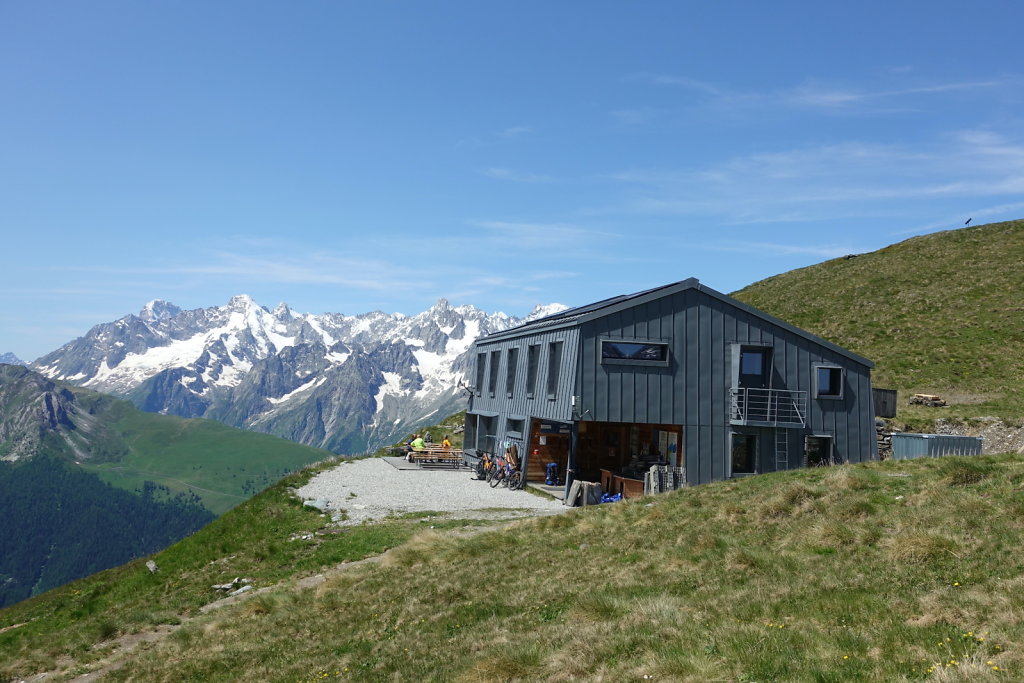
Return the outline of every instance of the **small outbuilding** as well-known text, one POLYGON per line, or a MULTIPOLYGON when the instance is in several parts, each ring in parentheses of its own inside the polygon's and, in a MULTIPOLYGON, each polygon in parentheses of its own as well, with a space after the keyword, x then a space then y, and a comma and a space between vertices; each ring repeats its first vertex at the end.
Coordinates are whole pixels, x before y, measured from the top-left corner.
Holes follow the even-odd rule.
POLYGON ((701 284, 694 278, 638 293, 620 296, 575 308, 476 340, 472 393, 466 418, 465 453, 471 463, 484 452, 496 453, 515 443, 523 458, 528 481, 541 482, 556 468, 559 482, 569 487, 573 479, 601 481, 605 490, 630 495, 642 494, 644 475, 654 465, 664 465, 690 485, 793 468, 878 459, 870 378, 873 362, 701 284))

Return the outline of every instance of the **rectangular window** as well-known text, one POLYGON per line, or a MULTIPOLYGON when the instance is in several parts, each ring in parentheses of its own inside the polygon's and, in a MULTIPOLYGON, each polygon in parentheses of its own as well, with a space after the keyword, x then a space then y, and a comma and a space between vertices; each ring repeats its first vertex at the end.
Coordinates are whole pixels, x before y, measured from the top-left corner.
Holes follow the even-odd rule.
POLYGON ((477 353, 476 380, 475 392, 476 396, 481 396, 482 394, 485 375, 486 353, 477 353))
POLYGON ((738 376, 739 382, 739 387, 754 388, 769 388, 769 383, 771 360, 770 349, 762 347, 749 347, 743 346, 740 351, 738 376))
POLYGON ((816 397, 821 398, 829 398, 838 399, 843 397, 843 368, 832 366, 818 366, 816 369, 816 397))
POLYGON ((523 436, 525 421, 524 419, 519 419, 507 418, 506 423, 506 433, 507 437, 521 439, 523 436))
POLYGON ((518 348, 510 348, 507 352, 507 357, 506 394, 508 398, 512 397, 514 392, 518 355, 518 348))
POLYGON ((534 398, 535 392, 539 361, 540 345, 528 345, 527 370, 527 398, 534 398))
POLYGON ((667 366, 669 355, 669 344, 664 342, 630 341, 603 339, 601 343, 601 362, 607 364, 633 364, 667 366))
POLYGON ((731 476, 756 473, 757 457, 757 436, 733 433, 732 437, 731 450, 731 476))
POLYGON ((465 419, 464 436, 464 444, 466 448, 476 448, 476 438, 477 432, 478 416, 473 414, 467 414, 465 419))
POLYGON ((490 353, 489 391, 489 395, 493 398, 495 395, 498 378, 498 369, 500 357, 500 351, 495 350, 490 353))
POLYGON ((496 453, 497 444, 496 425, 497 421, 497 417, 480 417, 479 430, 477 436, 477 450, 492 453, 496 453))
POLYGON ((547 382, 547 399, 556 399, 558 384, 560 376, 563 342, 559 341, 549 343, 548 348, 549 352, 547 382))

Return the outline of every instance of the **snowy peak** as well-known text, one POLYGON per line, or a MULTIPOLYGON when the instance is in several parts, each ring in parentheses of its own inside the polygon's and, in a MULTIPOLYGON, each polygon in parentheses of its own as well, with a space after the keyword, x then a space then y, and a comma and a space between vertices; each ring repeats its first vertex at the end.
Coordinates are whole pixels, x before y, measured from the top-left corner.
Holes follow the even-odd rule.
POLYGON ((241 294, 232 297, 228 303, 228 307, 233 310, 247 310, 251 308, 261 308, 248 294, 241 294))
POLYGON ((25 366, 27 365, 27 363, 18 358, 15 354, 8 352, 0 354, 0 364, 5 364, 25 366))
POLYGON ((293 319, 293 315, 287 303, 281 302, 275 308, 272 312, 272 315, 276 318, 283 321, 290 321, 293 319))
POLYGON ((524 318, 524 322, 530 322, 544 318, 559 313, 568 309, 568 306, 558 303, 551 303, 553 304, 539 305, 535 306, 528 315, 524 318))
POLYGON ((181 309, 169 302, 159 299, 154 299, 145 305, 145 306, 140 312, 138 317, 145 321, 149 322, 156 321, 172 317, 181 312, 181 309))
MULTIPOLYGON (((295 313, 283 302, 270 311, 247 295, 237 295, 221 306, 183 311, 162 299, 149 302, 139 314, 95 326, 88 334, 39 359, 32 367, 45 375, 128 398, 147 411, 217 419, 234 426, 258 430, 343 453, 355 453, 393 440, 438 413, 450 414, 465 406, 458 386, 470 366, 469 349, 475 339, 527 321, 500 313, 488 313, 469 305, 453 307, 445 298, 413 317, 376 311, 357 315, 295 313)), ((565 308, 557 304, 535 308, 531 316, 546 315, 565 308)))

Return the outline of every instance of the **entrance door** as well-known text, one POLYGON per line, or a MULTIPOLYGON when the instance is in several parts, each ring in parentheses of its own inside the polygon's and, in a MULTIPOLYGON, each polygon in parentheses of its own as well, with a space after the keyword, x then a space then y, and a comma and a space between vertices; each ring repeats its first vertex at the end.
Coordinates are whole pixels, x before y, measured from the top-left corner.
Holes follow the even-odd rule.
POLYGON ((730 463, 729 477, 758 473, 758 440, 755 434, 731 433, 730 463))
POLYGON ((805 442, 805 447, 807 467, 827 466, 834 465, 832 449, 832 438, 827 436, 807 436, 805 442))

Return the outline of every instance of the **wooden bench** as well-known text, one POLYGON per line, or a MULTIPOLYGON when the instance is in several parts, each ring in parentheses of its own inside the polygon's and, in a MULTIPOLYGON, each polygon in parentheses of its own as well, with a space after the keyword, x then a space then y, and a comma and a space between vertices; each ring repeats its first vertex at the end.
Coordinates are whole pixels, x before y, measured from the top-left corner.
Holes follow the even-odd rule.
POLYGON ((424 449, 410 452, 410 459, 422 467, 437 466, 450 466, 458 469, 463 464, 463 457, 462 450, 454 447, 444 447, 436 445, 427 445, 424 449))

